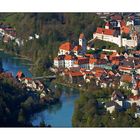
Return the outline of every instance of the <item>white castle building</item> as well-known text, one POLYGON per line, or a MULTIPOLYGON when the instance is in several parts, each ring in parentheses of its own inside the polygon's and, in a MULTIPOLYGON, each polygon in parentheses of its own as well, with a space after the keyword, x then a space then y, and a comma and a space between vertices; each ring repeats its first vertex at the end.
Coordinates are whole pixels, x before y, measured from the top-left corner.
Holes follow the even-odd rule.
MULTIPOLYGON (((135 32, 131 35, 131 39, 123 38, 122 38, 121 34, 123 33, 117 34, 116 35, 116 30, 112 29, 109 28, 109 24, 107 21, 107 25, 106 23, 105 28, 100 28, 99 26, 94 34, 93 32, 93 39, 98 39, 114 43, 118 45, 120 47, 124 46, 127 47, 132 48, 137 46, 138 45, 138 41, 137 34, 135 32)), ((118 27, 120 27, 120 24, 118 24, 118 27)))

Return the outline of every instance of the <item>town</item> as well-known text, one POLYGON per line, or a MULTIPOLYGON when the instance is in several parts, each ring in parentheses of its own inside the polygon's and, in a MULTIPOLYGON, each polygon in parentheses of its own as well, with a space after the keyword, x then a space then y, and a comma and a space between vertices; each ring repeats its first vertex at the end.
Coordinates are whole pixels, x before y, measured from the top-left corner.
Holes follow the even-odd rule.
POLYGON ((96 86, 100 86, 102 88, 110 87, 111 88, 117 87, 118 91, 114 91, 109 102, 103 103, 107 111, 111 113, 116 109, 121 111, 123 109, 127 109, 135 103, 137 107, 137 112, 135 113, 135 117, 140 117, 140 110, 139 112, 140 104, 140 50, 136 49, 140 42, 139 37, 140 22, 139 18, 135 15, 131 14, 127 16, 127 19, 123 19, 123 16, 118 14, 109 15, 109 19, 105 19, 106 22, 103 28, 97 27, 97 31, 93 33, 93 38, 87 42, 85 34, 81 33, 79 37, 79 43, 75 45, 70 42, 66 42, 62 43, 59 47, 58 56, 54 60, 54 68, 64 79, 70 83, 77 84, 81 87, 83 82, 88 83, 93 79, 95 79, 96 86), (96 40, 101 41, 110 42, 116 44, 120 48, 124 48, 125 51, 119 52, 115 49, 98 48, 94 48, 94 43, 96 40), (131 96, 125 97, 119 90, 119 88, 127 89, 131 91, 131 96))
MULTIPOLYGON (((120 126, 118 115, 121 119, 125 114, 126 118, 130 116, 130 124, 122 124, 122 126, 139 126, 140 112, 140 48, 139 50, 140 42, 140 13, 110 13, 99 13, 89 14, 88 18, 91 22, 88 29, 88 23, 82 15, 81 16, 85 25, 85 29, 79 26, 79 30, 71 31, 71 28, 75 30, 72 23, 67 34, 67 29, 61 32, 59 28, 53 29, 49 21, 41 31, 32 29, 28 32, 23 32, 26 34, 19 33, 19 29, 13 26, 15 24, 9 24, 2 22, 0 25, 0 42, 1 46, 0 51, 1 51, 0 70, 0 78, 2 82, 5 80, 9 81, 20 90, 24 89, 25 94, 30 99, 25 100, 24 106, 30 105, 25 108, 32 110, 32 104, 34 104, 35 110, 39 110, 41 107, 54 105, 56 108, 63 109, 69 111, 74 105, 74 111, 69 120, 71 126, 120 126), (23 59, 32 62, 29 65, 25 62, 15 69, 6 70, 13 64, 8 65, 8 59, 6 63, 7 67, 3 66, 2 62, 6 59, 2 57, 7 53, 10 61, 12 56, 12 61, 15 67, 14 61, 17 59, 23 59), (72 96, 72 104, 71 106, 67 100, 72 96), (110 124, 106 119, 111 117, 112 121, 110 124), (48 26, 50 26, 48 32, 46 33, 48 26), (25 71, 23 67, 27 67, 25 71), (27 75, 31 72, 31 76, 27 75), (87 118, 87 125, 85 122, 87 118), (100 120, 97 119, 99 116, 100 120)), ((68 22, 70 17, 69 13, 64 21, 65 16, 61 13, 56 21, 66 29, 70 26, 68 22)), ((19 116, 22 116, 22 112, 20 109, 19 112, 19 116)), ((75 22, 80 17, 77 16, 74 20, 75 22)), ((56 117, 54 112, 52 119, 56 117)), ((23 103, 21 103, 21 108, 23 108, 23 103)), ((39 15, 31 15, 35 17, 39 15)), ((55 23, 53 20, 51 24, 55 23)), ((16 63, 22 63, 20 61, 16 63)))

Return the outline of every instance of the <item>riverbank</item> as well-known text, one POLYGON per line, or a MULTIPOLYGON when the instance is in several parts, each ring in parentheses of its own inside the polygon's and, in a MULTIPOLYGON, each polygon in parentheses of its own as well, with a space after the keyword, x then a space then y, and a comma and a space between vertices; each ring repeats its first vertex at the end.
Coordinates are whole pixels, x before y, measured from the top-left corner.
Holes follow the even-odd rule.
POLYGON ((72 116, 73 114, 75 101, 79 98, 79 91, 75 89, 69 88, 65 86, 61 85, 59 85, 55 86, 57 85, 53 83, 49 86, 53 87, 50 89, 55 89, 61 93, 60 101, 55 104, 47 106, 45 109, 40 112, 36 113, 32 116, 31 121, 33 125, 34 126, 38 126, 40 123, 40 121, 44 120, 46 124, 52 124, 50 125, 54 128, 67 127, 72 127, 72 116))
MULTIPOLYGON (((15 56, 9 54, 4 51, 2 51, 0 57, 2 57, 3 66, 4 70, 13 74, 13 75, 10 79, 9 77, 5 78, 7 79, 5 83, 7 84, 8 81, 11 81, 10 84, 12 83, 16 83, 13 86, 13 90, 15 90, 14 94, 15 93, 18 93, 18 96, 14 96, 13 98, 17 98, 20 97, 20 100, 14 101, 15 104, 18 103, 20 108, 18 108, 19 118, 22 119, 20 120, 25 119, 26 124, 24 123, 26 125, 20 124, 22 125, 16 124, 18 123, 16 119, 14 124, 9 124, 11 123, 7 122, 7 125, 15 127, 16 126, 21 126, 19 127, 26 126, 30 127, 33 125, 29 123, 30 117, 34 114, 43 110, 48 106, 59 103, 60 95, 57 94, 59 93, 54 93, 50 91, 48 92, 46 92, 46 98, 44 101, 40 100, 39 94, 30 91, 24 90, 21 94, 21 88, 19 88, 24 86, 25 85, 21 85, 21 83, 17 82, 16 81, 15 77, 18 71, 20 70, 28 77, 32 77, 31 73, 29 72, 29 68, 30 66, 25 65, 27 64, 21 63, 23 62, 20 58, 14 59, 15 56), (20 84, 20 86, 16 86, 16 84, 20 84), (19 101, 22 100, 22 102, 19 101), (22 115, 24 114, 25 116, 22 115), (23 93, 23 97, 22 95, 23 93), (16 91, 17 90, 19 91, 16 91)), ((3 89, 8 90, 6 94, 3 95, 10 94, 11 91, 8 88, 4 89, 6 88, 3 89)), ((17 117, 13 117, 14 118, 18 118, 18 114, 15 116, 17 117)), ((12 104, 12 99, 11 102, 10 100, 11 104, 12 104)), ((5 126, 6 122, 5 124, 2 126, 5 126)), ((6 73, 2 73, 5 74, 6 76, 6 73)), ((12 96, 11 94, 10 96, 12 96)), ((12 114, 10 115, 12 116, 12 114)), ((48 124, 47 122, 46 124, 48 124)), ((26 63, 26 60, 25 62, 26 63)))
POLYGON ((86 88, 84 86, 76 84, 68 83, 65 82, 67 81, 59 81, 59 79, 56 79, 52 82, 59 85, 64 86, 68 88, 72 88, 77 90, 80 91, 86 91, 86 88))

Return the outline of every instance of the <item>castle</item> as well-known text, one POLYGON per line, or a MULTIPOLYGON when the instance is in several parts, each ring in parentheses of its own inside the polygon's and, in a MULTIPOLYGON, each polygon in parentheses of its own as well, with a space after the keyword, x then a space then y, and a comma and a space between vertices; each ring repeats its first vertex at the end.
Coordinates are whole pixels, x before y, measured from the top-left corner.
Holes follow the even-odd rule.
POLYGON ((106 22, 105 28, 100 28, 99 26, 94 34, 93 32, 93 39, 98 39, 111 42, 116 44, 120 47, 124 46, 130 48, 136 47, 138 44, 137 32, 136 34, 135 30, 130 36, 131 39, 128 39, 122 36, 122 33, 128 34, 129 32, 129 28, 126 26, 124 21, 116 21, 118 22, 116 27, 116 23, 115 26, 112 30, 111 26, 113 26, 109 23, 111 22, 106 22))

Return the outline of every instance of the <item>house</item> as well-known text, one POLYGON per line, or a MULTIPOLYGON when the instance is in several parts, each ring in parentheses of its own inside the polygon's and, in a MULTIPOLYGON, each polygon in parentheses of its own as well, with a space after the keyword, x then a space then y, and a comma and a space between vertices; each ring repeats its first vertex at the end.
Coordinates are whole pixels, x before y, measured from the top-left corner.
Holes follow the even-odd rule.
POLYGON ((24 73, 22 71, 18 71, 16 75, 16 78, 20 81, 25 77, 24 73))
POLYGON ((77 58, 76 56, 69 55, 65 55, 64 62, 65 60, 65 68, 73 67, 74 66, 74 62, 78 59, 77 58))
POLYGON ((130 95, 132 96, 128 96, 130 97, 128 98, 131 105, 135 103, 136 103, 137 106, 140 106, 140 95, 130 95))
POLYGON ((58 55, 61 55, 70 54, 70 53, 73 49, 73 48, 70 42, 66 42, 60 45, 58 55))
POLYGON ((95 33, 93 33, 93 39, 97 38, 98 39, 106 41, 108 41, 112 42, 113 41, 113 37, 115 34, 115 30, 110 29, 106 28, 108 29, 104 28, 97 27, 97 29, 95 33))
POLYGON ((130 66, 119 66, 118 70, 122 72, 129 73, 131 73, 131 70, 134 69, 130 66))
POLYGON ((124 25, 124 26, 121 27, 121 31, 122 33, 129 34, 130 32, 130 28, 124 25))
POLYGON ((5 34, 3 38, 3 42, 6 43, 8 43, 10 40, 10 36, 7 34, 5 34))
POLYGON ((65 59, 64 61, 65 55, 60 55, 54 58, 54 66, 59 68, 64 67, 65 67, 65 59))
POLYGON ((89 58, 85 57, 77 57, 77 59, 74 63, 74 67, 77 67, 89 69, 89 58))
POLYGON ((84 79, 85 80, 89 79, 88 80, 90 83, 90 78, 91 80, 94 76, 95 75, 91 72, 93 71, 87 70, 82 70, 81 68, 80 72, 82 72, 84 79))
POLYGON ((109 60, 117 59, 119 56, 120 58, 120 56, 118 52, 114 52, 109 56, 109 60))
POLYGON ((115 100, 122 101, 123 101, 125 97, 124 96, 119 90, 115 90, 112 94, 111 97, 111 101, 117 101, 115 100))
POLYGON ((105 103, 105 107, 108 112, 111 113, 116 110, 118 110, 118 112, 121 108, 121 106, 115 102, 114 101, 110 101, 110 102, 105 103))
POLYGON ((132 80, 132 76, 128 74, 123 74, 121 77, 120 82, 120 86, 121 86, 128 89, 130 87, 132 80))
POLYGON ((34 86, 32 87, 38 91, 43 91, 44 89, 44 85, 38 80, 36 80, 33 82, 34 86))
POLYGON ((120 47, 125 46, 131 48, 136 47, 138 43, 138 40, 137 35, 136 35, 130 39, 124 38, 126 37, 122 38, 122 32, 120 32, 120 31, 122 27, 122 31, 128 32, 128 28, 125 27, 125 24, 122 20, 121 22, 119 21, 117 26, 119 27, 116 29, 109 29, 109 25, 107 23, 105 27, 106 28, 103 28, 97 27, 97 29, 95 33, 93 33, 93 39, 98 39, 114 43, 118 45, 120 47))
POLYGON ((25 80, 22 82, 26 84, 26 87, 33 89, 36 89, 36 84, 35 83, 31 78, 27 77, 23 79, 25 80))
POLYGON ((77 84, 78 83, 83 83, 84 81, 83 74, 81 72, 75 71, 68 71, 70 72, 65 72, 65 79, 71 83, 77 84))

